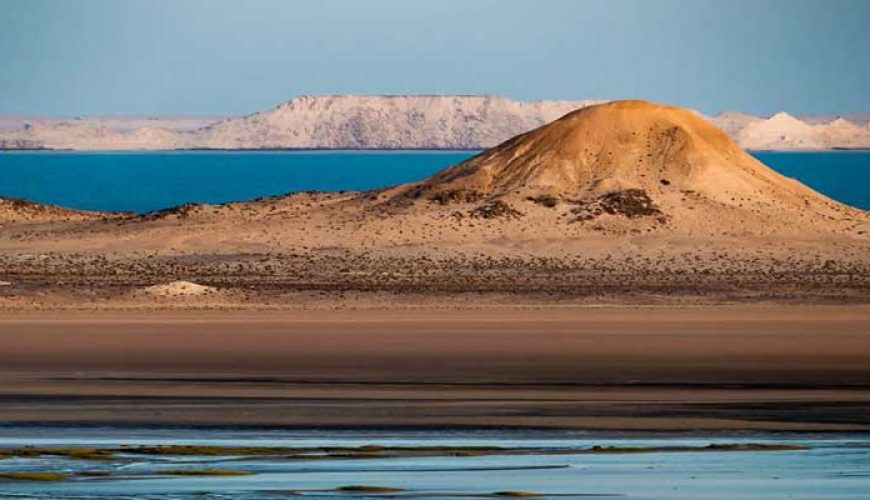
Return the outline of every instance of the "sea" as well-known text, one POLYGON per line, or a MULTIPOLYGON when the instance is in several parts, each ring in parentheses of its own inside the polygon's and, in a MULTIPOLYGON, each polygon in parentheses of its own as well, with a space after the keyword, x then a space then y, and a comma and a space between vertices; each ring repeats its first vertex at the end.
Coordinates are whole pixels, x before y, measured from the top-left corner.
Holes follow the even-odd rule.
MULTIPOLYGON (((0 195, 88 210, 147 212, 192 202, 219 203, 308 190, 366 190, 417 180, 470 157, 478 151, 210 151, 120 152, 14 151, 0 152, 0 195)), ((823 152, 752 152, 758 159, 788 177, 792 177, 837 200, 864 209, 870 209, 870 151, 827 151, 823 152)))
POLYGON ((153 500, 316 498, 389 498, 480 499, 510 496, 504 492, 526 492, 538 499, 586 498, 687 499, 866 499, 870 486, 870 443, 866 434, 808 433, 721 433, 717 435, 633 433, 598 433, 586 431, 482 430, 369 431, 166 428, 58 427, 20 426, 0 424, 0 450, 31 445, 39 447, 119 447, 127 445, 283 446, 302 447, 382 445, 387 446, 490 446, 526 450, 520 455, 487 455, 313 460, 275 456, 188 456, 119 454, 108 460, 87 460, 58 457, 16 457, 0 460, 0 473, 49 471, 66 474, 68 479, 54 482, 20 481, 0 482, 0 498, 41 499, 122 499, 153 500), (657 446, 699 447, 732 443, 787 445, 803 449, 775 451, 654 451, 657 446), (249 474, 242 476, 169 476, 167 471, 229 469, 249 474), (594 446, 635 448, 629 453, 582 453, 594 446), (393 488, 394 492, 341 491, 352 485, 393 488))

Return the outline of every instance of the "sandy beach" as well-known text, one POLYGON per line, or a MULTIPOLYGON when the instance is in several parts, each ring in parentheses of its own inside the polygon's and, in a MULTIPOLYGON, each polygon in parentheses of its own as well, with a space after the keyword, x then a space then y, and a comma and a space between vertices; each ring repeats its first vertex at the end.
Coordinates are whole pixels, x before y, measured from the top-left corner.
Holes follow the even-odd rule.
POLYGON ((869 430, 870 407, 870 306, 723 306, 675 308, 579 308, 385 311, 93 312, 23 312, 6 314, 0 321, 0 419, 8 424, 25 422, 336 427, 407 426, 542 427, 681 430, 704 429, 869 430))

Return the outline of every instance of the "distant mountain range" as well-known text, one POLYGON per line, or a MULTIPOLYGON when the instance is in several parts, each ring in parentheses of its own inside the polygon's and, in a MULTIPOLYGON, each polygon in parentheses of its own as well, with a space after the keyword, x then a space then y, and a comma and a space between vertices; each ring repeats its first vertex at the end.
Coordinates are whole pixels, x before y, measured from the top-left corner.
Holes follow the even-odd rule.
MULTIPOLYGON (((296 97, 272 109, 241 117, 124 117, 48 118, 0 117, 0 149, 143 150, 216 149, 477 149, 491 147, 509 138, 542 125, 575 110, 601 101, 515 101, 497 96, 445 96, 427 95, 371 96, 326 95, 296 97)), ((870 115, 795 117, 783 112, 767 117, 729 112, 706 118, 724 130, 744 149, 785 150, 870 149, 870 115)))

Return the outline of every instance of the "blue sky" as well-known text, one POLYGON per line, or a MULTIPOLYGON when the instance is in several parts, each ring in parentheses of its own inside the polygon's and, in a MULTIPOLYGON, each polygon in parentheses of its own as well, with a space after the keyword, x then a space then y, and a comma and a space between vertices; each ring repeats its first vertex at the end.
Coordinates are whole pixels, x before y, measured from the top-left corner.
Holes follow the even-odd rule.
POLYGON ((799 114, 870 112, 870 0, 738 0, 716 1, 690 0, 520 0, 358 0, 279 1, 273 0, 0 0, 0 114, 55 115, 114 114, 241 114, 271 107, 297 94, 378 93, 497 94, 518 99, 648 98, 713 112, 736 109, 759 113, 787 110, 799 114))

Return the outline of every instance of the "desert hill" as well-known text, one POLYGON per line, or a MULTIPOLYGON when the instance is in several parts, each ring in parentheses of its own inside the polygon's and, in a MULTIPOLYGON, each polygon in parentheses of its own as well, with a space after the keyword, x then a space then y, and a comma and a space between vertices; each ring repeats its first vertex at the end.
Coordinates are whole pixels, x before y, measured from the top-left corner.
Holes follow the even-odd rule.
MULTIPOLYGON (((245 116, 220 119, 213 117, 79 117, 67 119, 20 117, 0 117, 0 149, 149 150, 200 149, 249 149, 292 148, 350 149, 445 148, 470 149, 489 148, 516 135, 538 127, 570 112, 601 101, 590 100, 552 101, 516 101, 497 96, 422 95, 315 95, 295 97, 273 108, 245 116)), ((730 112, 707 118, 726 132, 743 148, 776 150, 803 149, 870 148, 870 132, 865 115, 850 115, 844 118, 828 117, 807 117, 803 119, 783 114, 766 117, 730 112)))
POLYGON ((745 152, 726 134, 694 111, 642 101, 615 101, 575 111, 558 120, 510 140, 410 187, 399 195, 440 200, 460 196, 469 199, 498 199, 547 201, 551 206, 560 203, 578 206, 611 202, 640 204, 634 208, 649 215, 663 215, 675 222, 684 217, 688 208, 711 213, 710 225, 726 222, 715 214, 735 211, 745 212, 746 217, 807 223, 855 215, 858 211, 841 205, 795 181, 778 174, 745 152))

